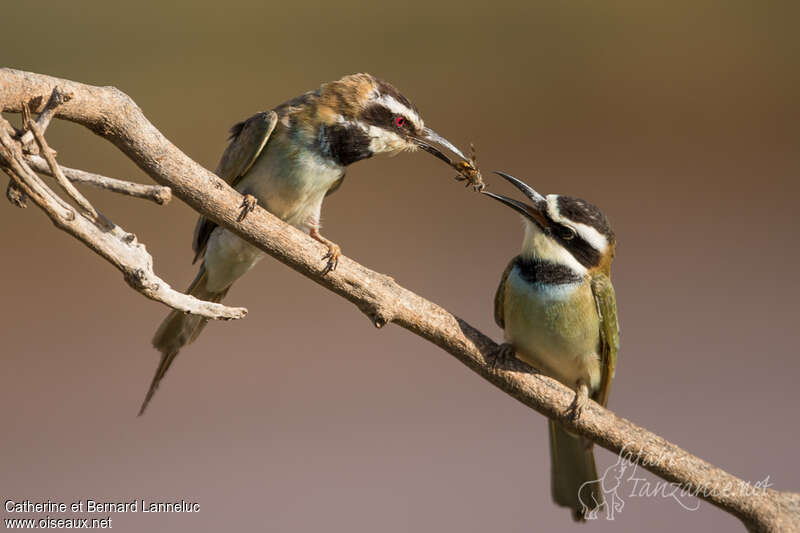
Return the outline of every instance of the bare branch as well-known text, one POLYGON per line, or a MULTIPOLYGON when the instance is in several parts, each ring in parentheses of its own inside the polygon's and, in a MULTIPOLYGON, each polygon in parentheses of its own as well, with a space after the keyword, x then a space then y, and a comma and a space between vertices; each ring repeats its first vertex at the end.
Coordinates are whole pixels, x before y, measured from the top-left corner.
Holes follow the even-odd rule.
MULTIPOLYGON (((149 200, 161 205, 165 205, 170 202, 172 195, 169 187, 139 184, 67 167, 59 165, 64 175, 73 183, 85 184, 105 190, 137 198, 149 200)), ((52 176, 52 170, 45 159, 36 155, 25 155, 25 160, 34 171, 52 176)))
MULTIPOLYGON (((98 221, 99 217, 98 213, 89 202, 72 184, 64 175, 56 161, 54 152, 48 145, 44 137, 42 129, 32 120, 28 111, 25 115, 25 127, 33 133, 41 154, 43 154, 52 174, 66 194, 74 201, 88 218, 93 221, 98 221)), ((28 106, 24 105, 23 109, 27 112, 28 106)))
POLYGON ((52 192, 27 166, 21 158, 20 150, 16 143, 2 131, 0 131, 0 144, 2 148, 0 152, 2 166, 14 182, 16 187, 42 207, 47 206, 46 212, 54 219, 69 221, 75 219, 75 214, 71 207, 52 192))
MULTIPOLYGON (((46 130, 55 113, 55 108, 72 98, 71 94, 62 92, 59 88, 55 87, 51 93, 48 101, 45 107, 40 114, 36 121, 37 124, 42 133, 46 130)), ((28 146, 34 141, 34 132, 29 129, 19 139, 23 147, 23 150, 27 150, 28 146)))
MULTIPOLYGON (((244 317, 248 311, 243 308, 231 308, 218 303, 203 301, 174 290, 153 272, 152 258, 143 245, 137 242, 136 237, 115 225, 101 227, 86 218, 76 214, 72 208, 52 192, 26 163, 20 147, 7 133, 6 128, 0 127, 0 165, 12 179, 16 188, 30 198, 47 214, 57 227, 71 234, 119 269, 130 286, 147 297, 184 312, 191 313, 214 319, 236 319, 244 317)), ((42 151, 48 150, 45 144, 42 151)))
MULTIPOLYGON (((21 208, 27 208, 27 198, 25 195, 13 179, 9 181, 9 182, 6 192, 6 198, 15 206, 21 208)), ((0 122, 0 128, 5 131, 6 134, 12 136, 17 136, 18 132, 6 121, 0 122)))
POLYGON ((22 103, 37 97, 42 99, 58 85, 72 93, 74 99, 56 108, 56 116, 81 124, 110 141, 156 181, 171 188, 176 195, 204 216, 220 224, 314 281, 352 302, 378 327, 392 322, 431 342, 451 354, 485 379, 521 402, 550 418, 558 419, 571 431, 581 434, 614 453, 623 452, 648 470, 741 519, 751 532, 800 531, 800 494, 770 490, 742 492, 744 481, 708 463, 673 444, 590 401, 576 420, 566 416, 574 393, 555 380, 533 373, 521 363, 507 362, 494 369, 492 355, 499 348, 493 341, 448 311, 400 286, 390 277, 372 271, 345 257, 341 258, 337 269, 323 276, 320 259, 327 248, 257 206, 246 218, 238 221, 242 196, 217 177, 192 160, 172 144, 149 122, 131 99, 115 88, 90 86, 51 77, 8 69, 0 69, 0 111, 22 112, 22 103))

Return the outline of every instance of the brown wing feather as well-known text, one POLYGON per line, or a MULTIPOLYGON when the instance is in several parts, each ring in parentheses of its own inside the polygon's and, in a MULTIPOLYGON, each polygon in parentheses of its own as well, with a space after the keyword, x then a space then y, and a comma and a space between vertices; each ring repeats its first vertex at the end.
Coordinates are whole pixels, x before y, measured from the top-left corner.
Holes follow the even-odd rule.
POLYGON ((516 258, 515 256, 508 264, 501 277, 500 283, 496 291, 494 301, 494 318, 498 326, 504 329, 504 307, 505 285, 516 258))
MULTIPOLYGON (((231 128, 230 142, 223 154, 215 172, 224 181, 234 186, 247 172, 261 153, 277 123, 278 117, 276 111, 264 111, 253 116, 242 122, 238 123, 231 128)), ((211 233, 217 224, 201 216, 196 224, 192 246, 195 253, 194 263, 203 254, 211 233)))

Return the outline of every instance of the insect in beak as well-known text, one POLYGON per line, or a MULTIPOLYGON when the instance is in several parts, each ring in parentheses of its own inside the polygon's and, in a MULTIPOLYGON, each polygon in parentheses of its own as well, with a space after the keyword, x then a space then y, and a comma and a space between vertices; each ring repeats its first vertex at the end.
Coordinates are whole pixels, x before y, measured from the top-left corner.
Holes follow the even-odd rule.
POLYGON ((412 137, 413 141, 422 149, 438 158, 457 171, 459 175, 456 179, 468 181, 468 185, 472 185, 477 192, 483 190, 484 186, 480 172, 477 167, 474 146, 472 150, 472 157, 468 158, 454 145, 449 141, 431 129, 426 127, 422 135, 412 137), (441 150, 444 149, 457 156, 456 160, 452 159, 441 150))

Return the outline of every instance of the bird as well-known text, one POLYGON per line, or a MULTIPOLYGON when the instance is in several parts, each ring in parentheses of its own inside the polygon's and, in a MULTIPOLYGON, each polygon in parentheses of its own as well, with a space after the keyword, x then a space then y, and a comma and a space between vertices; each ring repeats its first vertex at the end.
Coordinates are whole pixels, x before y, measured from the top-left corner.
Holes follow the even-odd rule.
MULTIPOLYGON (((503 273, 494 298, 494 319, 504 331, 505 340, 496 355, 500 360, 513 356, 574 390, 575 394, 568 416, 579 417, 589 397, 603 406, 607 405, 611 382, 614 377, 619 346, 619 329, 615 292, 610 279, 611 264, 615 254, 616 238, 605 215, 591 203, 571 196, 552 194, 545 197, 523 182, 504 172, 495 172, 523 192, 530 204, 487 191, 481 191, 522 215, 525 229, 521 250, 508 264, 503 273)), ((591 441, 568 431, 558 422, 551 419, 549 423, 551 466, 551 492, 556 505, 571 508, 573 519, 583 521, 590 512, 603 504, 602 488, 597 473, 591 441)))
MULTIPOLYGON (((323 275, 336 268, 341 252, 340 247, 320 234, 320 215, 323 199, 341 187, 348 166, 378 154, 393 154, 421 149, 433 155, 457 170, 471 168, 472 163, 451 143, 426 126, 417 108, 391 84, 367 73, 346 75, 290 100, 270 110, 258 113, 232 127, 228 144, 214 173, 244 195, 241 218, 258 204, 287 223, 298 228, 327 246, 323 275)), ((195 228, 193 240, 194 262, 202 258, 199 271, 186 292, 200 299, 220 303, 234 283, 266 255, 260 250, 207 218, 200 217, 195 228)), ((164 376, 182 348, 196 339, 209 319, 173 310, 161 324, 151 342, 161 354, 161 359, 139 412, 139 417, 143 414, 164 376)))

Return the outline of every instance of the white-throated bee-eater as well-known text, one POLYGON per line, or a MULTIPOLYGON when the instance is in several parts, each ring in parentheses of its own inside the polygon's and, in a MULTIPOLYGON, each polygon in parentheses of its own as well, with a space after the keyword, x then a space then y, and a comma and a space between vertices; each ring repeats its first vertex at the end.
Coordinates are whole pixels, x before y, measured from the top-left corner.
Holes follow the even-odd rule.
MULTIPOLYGON (((526 195, 530 204, 488 192, 482 192, 523 215, 525 230, 521 252, 511 260, 504 272, 495 296, 494 309, 495 320, 504 331, 506 343, 502 347, 502 355, 513 354, 542 373, 559 381, 576 391, 573 414, 578 416, 588 397, 606 407, 617 360, 619 333, 615 295, 610 279, 611 263, 615 253, 615 237, 607 219, 597 207, 581 199, 560 195, 543 196, 524 183, 504 173, 497 172, 526 195)), ((575 520, 583 520, 588 512, 603 503, 591 442, 567 431, 556 421, 550 419, 551 486, 554 502, 571 509, 575 520)))
MULTIPOLYGON (((471 168, 465 156, 451 143, 426 127, 416 107, 393 86, 368 74, 354 74, 321 86, 268 111, 259 113, 233 126, 229 142, 215 173, 246 196, 245 210, 257 203, 278 217, 328 246, 326 270, 335 269, 341 251, 338 246, 320 235, 320 212, 324 198, 340 188, 348 165, 378 154, 425 150, 453 167, 471 168), (442 150, 447 150, 461 160, 452 161, 442 150)), ((202 258, 201 269, 187 291, 199 299, 220 302, 235 281, 252 268, 265 254, 233 233, 201 217, 196 226, 193 242, 195 260, 202 258)), ((153 344, 161 353, 162 357, 139 413, 143 413, 162 379, 182 347, 196 339, 208 321, 203 318, 173 310, 154 335, 153 344)))

